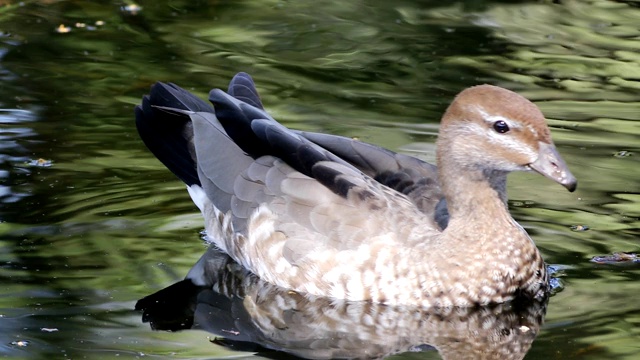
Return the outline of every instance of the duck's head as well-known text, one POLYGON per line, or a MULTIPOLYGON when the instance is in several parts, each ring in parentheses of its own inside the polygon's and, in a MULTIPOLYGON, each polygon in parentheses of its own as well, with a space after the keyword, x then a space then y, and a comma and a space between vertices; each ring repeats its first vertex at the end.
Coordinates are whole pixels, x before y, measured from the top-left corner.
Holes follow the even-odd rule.
POLYGON ((443 117, 438 142, 438 156, 439 166, 447 166, 446 162, 454 162, 457 166, 491 172, 496 171, 504 172, 533 170, 561 184, 570 191, 574 191, 577 185, 577 181, 558 152, 551 138, 550 132, 543 114, 532 102, 513 92, 499 87, 488 85, 480 85, 463 90, 451 104, 443 117))

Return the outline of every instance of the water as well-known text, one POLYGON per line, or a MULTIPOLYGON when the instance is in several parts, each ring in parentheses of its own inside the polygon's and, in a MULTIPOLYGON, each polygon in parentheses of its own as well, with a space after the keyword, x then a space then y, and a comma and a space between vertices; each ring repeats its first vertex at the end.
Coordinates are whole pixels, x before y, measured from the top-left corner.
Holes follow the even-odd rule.
MULTIPOLYGON (((432 160, 439 116, 455 94, 464 87, 486 82, 516 90, 538 104, 549 120, 555 142, 580 184, 574 194, 539 176, 527 173, 510 176, 511 213, 528 229, 548 263, 558 265, 564 289, 551 298, 544 323, 526 358, 635 359, 640 351, 639 269, 637 265, 597 265, 590 258, 622 251, 640 251, 640 207, 640 10, 634 1, 559 1, 549 2, 467 1, 449 4, 433 1, 339 1, 182 1, 141 3, 139 12, 123 9, 121 2, 40 1, 5 2, 0 9, 0 355, 10 358, 134 358, 138 357, 205 358, 246 355, 206 341, 211 335, 202 331, 152 332, 133 308, 137 300, 181 279, 206 249, 198 234, 203 225, 183 186, 147 151, 134 130, 132 108, 155 80, 172 81, 204 97, 211 87, 224 87, 235 71, 252 73, 269 112, 288 127, 350 136, 432 160), (571 230, 576 225, 589 227, 586 231, 571 230)), ((397 356, 438 358, 433 352, 397 356)))

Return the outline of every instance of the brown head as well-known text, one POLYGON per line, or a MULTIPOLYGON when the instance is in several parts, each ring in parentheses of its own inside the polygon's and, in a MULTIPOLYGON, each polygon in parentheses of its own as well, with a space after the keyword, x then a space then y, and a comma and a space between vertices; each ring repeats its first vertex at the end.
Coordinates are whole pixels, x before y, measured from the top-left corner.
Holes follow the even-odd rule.
POLYGON ((577 182, 555 148, 544 116, 536 105, 520 95, 499 87, 488 85, 479 85, 467 89, 458 94, 443 116, 438 143, 438 166, 449 166, 448 163, 456 163, 456 166, 488 172, 497 171, 505 172, 534 170, 566 187, 570 191, 575 190, 577 182))

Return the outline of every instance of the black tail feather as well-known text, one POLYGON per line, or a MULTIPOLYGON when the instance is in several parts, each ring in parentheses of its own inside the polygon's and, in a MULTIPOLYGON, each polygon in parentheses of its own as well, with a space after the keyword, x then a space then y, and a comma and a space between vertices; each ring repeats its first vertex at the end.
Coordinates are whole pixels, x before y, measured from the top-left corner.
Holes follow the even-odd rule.
POLYGON ((213 112, 211 105, 173 84, 166 84, 158 82, 151 87, 150 95, 144 97, 142 104, 135 108, 137 130, 144 143, 157 158, 179 178, 188 185, 199 184, 195 160, 195 156, 190 149, 192 148, 191 142, 192 136, 191 123, 188 115, 164 110, 156 107, 172 108, 190 111, 202 111, 213 112))

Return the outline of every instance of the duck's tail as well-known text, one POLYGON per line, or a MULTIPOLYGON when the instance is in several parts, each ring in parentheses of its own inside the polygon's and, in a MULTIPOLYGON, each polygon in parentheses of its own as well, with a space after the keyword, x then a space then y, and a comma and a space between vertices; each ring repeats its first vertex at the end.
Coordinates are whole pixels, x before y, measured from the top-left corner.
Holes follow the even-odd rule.
MULTIPOLYGON (((229 116, 225 113, 226 109, 222 106, 215 112, 211 105, 185 90, 174 84, 158 82, 151 87, 149 95, 144 96, 142 103, 135 108, 137 130, 145 144, 157 158, 179 178, 189 186, 196 184, 200 186, 196 165, 196 159, 193 141, 193 126, 189 115, 197 112, 214 113, 223 120, 230 120, 225 124, 225 130, 232 133, 230 137, 236 139, 245 137, 253 132, 244 129, 251 121, 237 121, 238 111, 229 111, 229 116)), ((251 105, 257 109, 263 110, 263 106, 251 77, 247 74, 242 72, 235 75, 229 85, 228 94, 241 101, 251 105)), ((245 142, 249 148, 254 142, 248 139, 245 142)), ((215 92, 221 90, 213 90, 211 96, 213 101, 216 97, 215 92)))
POLYGON ((144 96, 142 104, 135 107, 136 126, 142 140, 152 153, 169 169, 179 178, 190 186, 195 184, 200 185, 197 172, 196 160, 192 142, 193 134, 191 122, 187 112, 213 112, 213 107, 190 93, 174 84, 167 84, 159 82, 152 86, 149 95, 144 96))

